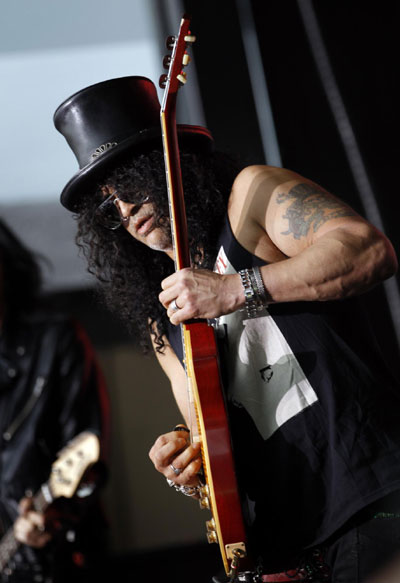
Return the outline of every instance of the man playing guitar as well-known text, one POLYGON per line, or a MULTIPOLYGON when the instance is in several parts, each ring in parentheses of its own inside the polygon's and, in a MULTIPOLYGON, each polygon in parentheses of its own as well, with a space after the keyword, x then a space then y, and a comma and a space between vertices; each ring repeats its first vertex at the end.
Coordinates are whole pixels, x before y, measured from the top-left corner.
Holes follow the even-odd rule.
POLYGON ((400 485, 400 468, 397 462, 400 431, 392 413, 398 408, 399 391, 384 366, 357 297, 395 273, 397 265, 393 249, 386 237, 342 201, 308 179, 286 169, 252 165, 239 170, 231 160, 214 151, 212 136, 205 128, 177 125, 192 265, 174 272, 175 252, 171 236, 159 116, 160 107, 154 85, 145 77, 126 77, 92 85, 66 100, 55 113, 55 123, 79 159, 80 169, 62 191, 61 204, 78 215, 78 243, 84 246, 90 269, 102 279, 107 302, 135 329, 145 350, 152 347, 169 380, 184 421, 155 441, 149 455, 157 470, 179 491, 198 498, 202 487, 200 443, 189 436, 196 431, 187 386, 179 324, 200 319, 212 320, 216 327, 238 479, 251 554, 255 565, 251 580, 361 581, 399 548, 391 534, 379 550, 373 539, 389 529, 388 523, 372 518, 380 511, 394 516, 398 510, 396 498, 400 485), (358 549, 361 572, 357 578, 351 540, 364 529, 373 532, 370 545, 358 549))

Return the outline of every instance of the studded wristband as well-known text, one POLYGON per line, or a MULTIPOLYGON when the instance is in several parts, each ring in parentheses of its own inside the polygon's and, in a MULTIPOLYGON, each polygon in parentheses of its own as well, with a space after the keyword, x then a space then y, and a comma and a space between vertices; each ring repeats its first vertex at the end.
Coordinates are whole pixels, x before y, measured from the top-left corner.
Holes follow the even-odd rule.
POLYGON ((267 297, 266 292, 259 267, 253 267, 253 272, 260 301, 263 307, 266 305, 267 301, 267 297))
POLYGON ((266 294, 265 289, 259 268, 255 267, 253 268, 244 269, 239 272, 244 291, 245 299, 245 308, 249 318, 253 318, 257 316, 257 312, 263 309, 266 304, 266 294))
POLYGON ((257 313, 257 296, 256 291, 252 283, 249 269, 244 269, 239 271, 239 275, 240 275, 245 297, 245 308, 247 312, 248 317, 252 318, 256 317, 257 313))

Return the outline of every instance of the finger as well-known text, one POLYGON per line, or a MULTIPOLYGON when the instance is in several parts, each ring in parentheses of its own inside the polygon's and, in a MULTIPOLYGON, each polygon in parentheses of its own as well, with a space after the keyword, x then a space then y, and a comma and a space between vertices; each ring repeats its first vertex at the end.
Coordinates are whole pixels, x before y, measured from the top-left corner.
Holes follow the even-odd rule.
POLYGON ((198 310, 194 307, 192 303, 188 302, 180 308, 182 309, 175 311, 171 311, 170 315, 168 310, 167 314, 170 320, 171 324, 176 325, 180 324, 188 320, 192 319, 196 319, 200 316, 198 310))
POLYGON ((177 476, 181 477, 193 460, 200 459, 201 464, 200 449, 200 444, 194 444, 189 446, 181 453, 172 459, 169 465, 167 478, 176 480, 177 476))
POLYGON ((167 290, 160 292, 159 296, 159 300, 162 305, 167 309, 172 301, 179 295, 179 293, 175 286, 173 286, 167 290))
POLYGON ((19 505, 19 514, 23 514, 27 512, 31 509, 33 508, 33 501, 31 497, 25 497, 20 500, 19 505))
POLYGON ((168 305, 167 314, 167 315, 170 319, 171 323, 174 315, 178 314, 177 313, 185 308, 183 300, 178 296, 168 305))
POLYGON ((43 531, 45 527, 45 518, 44 514, 33 511, 29 511, 26 516, 26 518, 33 526, 35 528, 41 531, 43 531))
POLYGON ((28 533, 14 533, 17 540, 22 543, 30 546, 36 548, 42 548, 50 541, 52 537, 50 533, 46 532, 42 533, 38 531, 33 531, 28 533))
POLYGON ((158 440, 150 450, 149 455, 155 467, 159 472, 164 473, 172 461, 183 449, 187 447, 188 443, 187 439, 181 438, 177 438, 169 440, 166 444, 161 445, 158 440))
POLYGON ((159 300, 166 308, 170 304, 172 300, 176 298, 193 285, 193 276, 194 272, 192 268, 183 268, 169 276, 161 282, 161 287, 163 291, 159 294, 159 300))
POLYGON ((161 286, 162 290, 166 290, 175 284, 177 276, 177 272, 175 272, 163 280, 162 279, 161 286))
POLYGON ((194 486, 199 484, 199 474, 201 470, 202 466, 202 460, 200 456, 192 460, 185 468, 179 476, 174 475, 169 477, 175 484, 182 485, 187 485, 194 486))
POLYGON ((45 545, 51 538, 50 533, 44 531, 44 525, 34 525, 31 521, 24 517, 19 517, 16 521, 14 525, 14 533, 15 537, 18 541, 29 545, 33 547, 39 548, 45 545))

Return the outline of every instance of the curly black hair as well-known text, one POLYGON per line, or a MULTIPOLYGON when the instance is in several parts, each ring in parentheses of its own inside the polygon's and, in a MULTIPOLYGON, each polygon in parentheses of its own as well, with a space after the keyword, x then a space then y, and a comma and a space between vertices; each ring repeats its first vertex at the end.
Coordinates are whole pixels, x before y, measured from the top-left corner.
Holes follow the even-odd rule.
MULTIPOLYGON (((136 240, 123 228, 112 231, 106 229, 94 219, 95 210, 104 199, 102 188, 106 185, 116 190, 121 200, 133 203, 145 194, 156 207, 158 225, 165 228, 169 215, 163 155, 160 150, 153 150, 144 154, 133 156, 122 162, 105 177, 95 192, 82 197, 82 202, 76 217, 78 223, 77 242, 87 259, 89 271, 102 283, 101 289, 106 305, 119 315, 132 333, 137 334, 139 342, 146 353, 150 347, 150 331, 154 336, 157 351, 162 352, 164 348, 164 337, 168 331, 168 320, 165 310, 158 300, 162 280, 173 272, 174 264, 165 253, 154 251, 136 240)), ((218 236, 226 213, 227 203, 233 181, 239 169, 238 163, 224 154, 214 152, 206 154, 181 151, 182 180, 184 188, 190 250, 193 264, 212 269, 216 257, 218 236)))

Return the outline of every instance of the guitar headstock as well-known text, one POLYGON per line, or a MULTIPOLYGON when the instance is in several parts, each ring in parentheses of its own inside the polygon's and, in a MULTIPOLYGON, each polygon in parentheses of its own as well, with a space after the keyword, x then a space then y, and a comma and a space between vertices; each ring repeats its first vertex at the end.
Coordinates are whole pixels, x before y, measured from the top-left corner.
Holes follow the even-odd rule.
POLYGON ((94 434, 90 432, 83 432, 76 437, 65 447, 60 451, 57 460, 53 463, 50 477, 48 483, 53 498, 62 497, 70 498, 74 495, 81 481, 84 474, 89 467, 98 461, 100 453, 100 445, 98 437, 94 434))
POLYGON ((160 76, 159 83, 160 87, 165 89, 164 96, 161 106, 161 112, 167 108, 168 100, 176 96, 178 90, 182 85, 186 83, 186 74, 183 69, 189 64, 190 58, 186 50, 188 46, 195 42, 196 37, 192 35, 189 29, 190 23, 190 19, 184 15, 181 20, 178 37, 170 36, 167 38, 166 45, 167 49, 171 50, 171 54, 166 55, 163 60, 163 66, 168 69, 168 73, 160 76))

